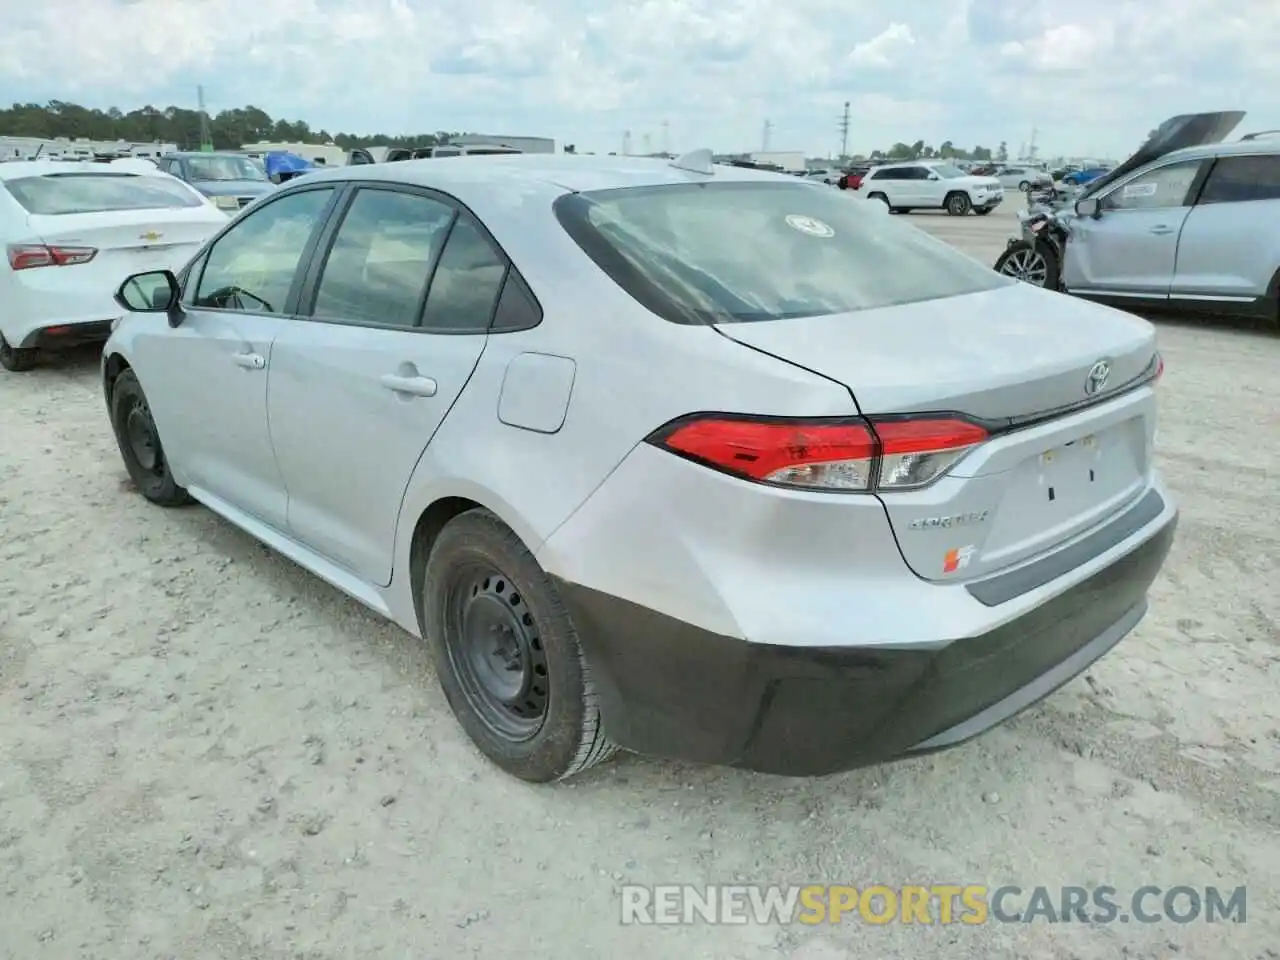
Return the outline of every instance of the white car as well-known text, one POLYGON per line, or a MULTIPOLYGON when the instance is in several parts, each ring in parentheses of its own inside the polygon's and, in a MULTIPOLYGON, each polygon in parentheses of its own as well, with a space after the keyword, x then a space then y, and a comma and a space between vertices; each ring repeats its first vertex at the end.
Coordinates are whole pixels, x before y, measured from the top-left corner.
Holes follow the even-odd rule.
POLYGON ((912 161, 886 164, 873 168, 863 177, 858 189, 859 195, 884 202, 892 212, 903 213, 918 209, 942 209, 952 216, 963 216, 972 211, 979 215, 987 215, 1003 201, 1004 191, 999 181, 991 177, 974 176, 947 162, 912 161))
POLYGON ((1004 188, 1010 190, 1018 190, 1025 193, 1035 187, 1047 187, 1053 185, 1053 179, 1051 175, 1044 171, 1034 167, 1022 166, 1008 166, 1001 168, 996 172, 995 176, 1004 188))
POLYGON ((209 236, 226 224, 228 218, 189 185, 133 159, 127 164, 19 162, 0 165, 0 243, 5 247, 6 261, 0 264, 0 365, 11 371, 27 370, 35 364, 39 350, 107 340, 111 322, 122 312, 112 297, 123 278, 142 269, 180 268, 209 236))
POLYGON ((622 749, 790 775, 824 774, 955 745, 1016 714, 1085 669, 1137 625, 1174 534, 1177 511, 1152 464, 1160 360, 1153 327, 1141 318, 1013 281, 874 206, 794 177, 714 164, 709 149, 677 160, 527 154, 349 166, 307 174, 245 209, 182 272, 131 276, 116 294, 130 309, 103 350, 103 391, 124 464, 140 495, 161 506, 197 501, 426 642, 447 701, 480 751, 509 773, 538 783, 566 777, 622 749))

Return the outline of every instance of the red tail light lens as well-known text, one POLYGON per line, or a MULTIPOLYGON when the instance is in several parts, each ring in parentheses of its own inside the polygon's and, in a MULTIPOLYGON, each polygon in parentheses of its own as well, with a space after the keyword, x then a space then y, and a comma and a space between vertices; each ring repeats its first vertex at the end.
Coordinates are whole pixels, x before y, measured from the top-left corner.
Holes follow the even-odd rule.
POLYGON ((12 270, 17 271, 42 267, 75 265, 90 262, 98 252, 96 248, 76 246, 53 246, 37 244, 9 244, 7 248, 8 261, 12 270))
POLYGON ((1157 382, 1161 379, 1165 369, 1165 363, 1161 354, 1157 354, 1156 361, 1156 368, 1153 380, 1157 382))
POLYGON ((756 419, 710 414, 681 418, 651 436, 649 441, 688 459, 746 479, 781 486, 838 492, 869 492, 920 488, 938 479, 974 447, 989 437, 984 428, 956 418, 913 418, 829 420, 756 419))

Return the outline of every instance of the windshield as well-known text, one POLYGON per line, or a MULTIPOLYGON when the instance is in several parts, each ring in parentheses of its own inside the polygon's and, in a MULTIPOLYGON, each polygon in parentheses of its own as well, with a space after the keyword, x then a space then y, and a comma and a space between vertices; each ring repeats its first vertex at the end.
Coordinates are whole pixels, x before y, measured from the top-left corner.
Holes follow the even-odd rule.
POLYGON ((185 160, 191 181, 235 181, 239 180, 264 181, 268 179, 264 170, 255 164, 248 157, 228 156, 204 156, 200 157, 189 157, 185 160))
POLYGON ((854 201, 825 187, 799 181, 792 183, 733 182, 616 189, 565 195, 555 202, 555 214, 564 228, 601 269, 641 304, 669 321, 685 324, 762 321, 853 312, 969 294, 1008 286, 1010 281, 921 230, 900 222, 869 202, 854 201))
POLYGON ((948 179, 960 178, 970 176, 966 172, 954 166, 945 164, 938 164, 931 167, 932 171, 938 174, 941 178, 948 179))
POLYGON ((199 207, 206 202, 193 191, 172 178, 153 175, 143 175, 115 172, 105 173, 56 173, 10 180, 3 184, 28 213, 36 215, 59 215, 130 210, 199 207))

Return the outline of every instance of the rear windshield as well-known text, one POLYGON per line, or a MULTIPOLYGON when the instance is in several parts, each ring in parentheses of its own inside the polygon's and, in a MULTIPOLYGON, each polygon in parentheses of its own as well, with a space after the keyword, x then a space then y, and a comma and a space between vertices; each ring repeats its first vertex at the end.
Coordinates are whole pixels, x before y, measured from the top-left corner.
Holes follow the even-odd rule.
POLYGON ((56 215, 151 209, 197 207, 204 203, 203 199, 177 181, 167 177, 112 172, 108 173, 62 173, 12 179, 4 183, 10 193, 31 215, 56 215))
POLYGON ((562 226, 606 274, 644 306, 670 321, 683 324, 761 321, 846 313, 986 291, 1015 283, 922 231, 892 217, 874 201, 855 200, 823 184, 736 182, 617 189, 569 194, 556 201, 554 210, 562 226))

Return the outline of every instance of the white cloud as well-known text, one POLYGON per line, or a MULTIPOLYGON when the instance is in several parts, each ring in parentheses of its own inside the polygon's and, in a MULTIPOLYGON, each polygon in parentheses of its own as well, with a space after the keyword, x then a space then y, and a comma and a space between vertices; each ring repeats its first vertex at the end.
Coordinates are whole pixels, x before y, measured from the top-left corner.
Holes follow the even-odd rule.
POLYGON ((1280 127, 1280 110, 1270 95, 1280 77, 1280 2, 1239 0, 1228 10, 1209 0, 1072 0, 940 0, 913 6, 894 0, 866 0, 852 13, 847 0, 496 0, 49 0, 40 4, 8 4, 0 37, 0 89, 16 100, 68 100, 96 106, 194 105, 196 84, 203 84, 211 110, 250 104, 330 130, 404 132, 443 129, 544 133, 587 149, 616 150, 625 129, 659 147, 667 120, 671 147, 757 148, 765 119, 772 121, 772 145, 823 154, 839 146, 837 124, 844 101, 852 103, 851 146, 860 150, 913 140, 1019 144, 1036 127, 1045 150, 1121 153, 1168 115, 1202 109, 1250 109, 1249 127, 1280 127))

